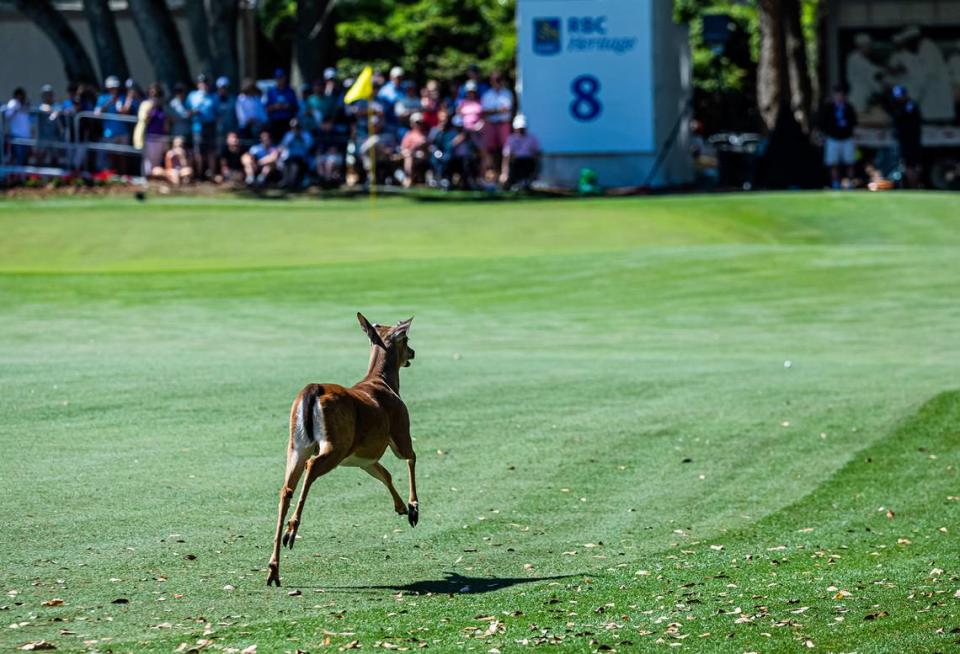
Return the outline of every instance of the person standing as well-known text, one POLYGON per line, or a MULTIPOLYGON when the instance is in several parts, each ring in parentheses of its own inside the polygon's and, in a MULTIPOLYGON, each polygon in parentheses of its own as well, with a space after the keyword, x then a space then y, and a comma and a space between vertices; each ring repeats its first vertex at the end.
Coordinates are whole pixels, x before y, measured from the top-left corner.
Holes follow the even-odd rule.
POLYGON ((914 188, 919 185, 922 169, 922 130, 923 118, 919 104, 911 98, 906 88, 902 86, 897 86, 892 89, 893 102, 891 110, 893 121, 900 152, 900 158, 904 168, 907 187, 914 188))
POLYGON ((134 146, 142 150, 142 173, 144 177, 164 175, 164 157, 168 144, 170 119, 165 106, 163 87, 157 83, 153 83, 148 87, 147 98, 140 106, 138 112, 138 121, 134 131, 133 142, 134 146))
POLYGON ((251 142, 258 138, 261 128, 267 123, 267 114, 261 98, 261 94, 253 79, 244 79, 240 94, 237 96, 235 112, 238 125, 238 136, 245 142, 251 142))
MULTIPOLYGON (((30 116, 30 106, 27 100, 26 92, 22 87, 18 87, 14 91, 12 96, 4 108, 4 117, 7 123, 10 137, 17 139, 32 139, 32 126, 30 116)), ((18 166, 26 166, 31 150, 29 145, 13 143, 11 147, 14 164, 18 166)))
POLYGON ((846 88, 841 84, 834 86, 832 99, 822 107, 819 118, 819 127, 825 137, 824 163, 830 170, 832 187, 839 190, 842 184, 841 167, 845 167, 847 184, 851 185, 854 179, 855 149, 853 138, 854 130, 857 125, 857 114, 851 103, 847 99, 846 88))
POLYGON ((55 101, 53 87, 49 84, 45 84, 41 87, 40 102, 37 108, 37 136, 38 144, 36 159, 38 165, 57 165, 61 158, 61 151, 57 146, 63 139, 63 131, 60 116, 59 107, 55 101))
POLYGON ((299 103, 295 91, 289 86, 286 72, 281 68, 277 68, 274 73, 275 85, 267 90, 266 97, 266 111, 268 119, 268 127, 273 143, 278 141, 286 134, 291 119, 295 118, 299 112, 299 103))
MULTIPOLYGON (((134 99, 129 92, 125 93, 121 92, 121 83, 118 77, 111 75, 106 78, 105 83, 106 93, 99 98, 95 112, 102 115, 131 115, 134 99)), ((102 141, 109 144, 118 145, 131 145, 131 129, 129 123, 121 120, 109 119, 104 119, 102 123, 102 141)), ((116 153, 110 157, 115 170, 121 170, 123 162, 121 154, 116 153)), ((102 152, 98 158, 98 169, 104 169, 106 165, 106 158, 102 152)))
POLYGON ((196 89, 187 96, 187 107, 191 113, 195 165, 194 172, 197 178, 212 176, 216 170, 218 101, 216 96, 211 92, 208 77, 204 74, 200 74, 197 79, 196 89))
POLYGON ((222 147, 226 142, 227 135, 238 130, 238 123, 236 107, 237 102, 236 98, 231 92, 231 80, 225 76, 221 76, 216 79, 217 113, 217 126, 218 146, 222 147))
POLYGON ((486 169, 495 171, 500 169, 501 163, 501 154, 511 131, 511 122, 514 101, 512 92, 503 84, 502 77, 499 71, 495 71, 490 77, 490 88, 485 91, 481 97, 481 103, 484 115, 483 142, 486 169))

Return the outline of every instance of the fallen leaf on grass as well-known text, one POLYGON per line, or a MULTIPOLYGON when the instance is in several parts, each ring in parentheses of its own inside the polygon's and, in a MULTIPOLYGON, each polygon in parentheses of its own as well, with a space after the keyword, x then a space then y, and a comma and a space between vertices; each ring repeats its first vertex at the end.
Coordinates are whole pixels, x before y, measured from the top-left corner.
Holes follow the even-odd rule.
POLYGON ((111 601, 112 604, 128 604, 130 599, 121 597, 122 598, 117 598, 111 601))
POLYGON ((257 645, 254 644, 249 646, 241 651, 241 654, 256 654, 257 650, 257 645))
POLYGON ((19 647, 20 650, 27 651, 48 650, 52 650, 56 649, 55 645, 45 640, 40 640, 27 643, 19 647))
POLYGON ((340 650, 355 649, 360 649, 362 644, 357 640, 352 640, 340 648, 340 650))
POLYGON ((840 590, 834 595, 833 599, 837 600, 841 600, 847 598, 852 597, 852 593, 846 590, 840 590))
POLYGON ((292 590, 288 592, 288 596, 300 596, 302 595, 302 591, 298 590, 292 590))
POLYGON ((61 606, 64 604, 64 600, 59 598, 55 598, 41 602, 41 606, 48 607, 61 606))
POLYGON ((807 648, 811 648, 811 649, 815 647, 815 645, 813 641, 809 639, 808 639, 804 641, 803 645, 807 648))

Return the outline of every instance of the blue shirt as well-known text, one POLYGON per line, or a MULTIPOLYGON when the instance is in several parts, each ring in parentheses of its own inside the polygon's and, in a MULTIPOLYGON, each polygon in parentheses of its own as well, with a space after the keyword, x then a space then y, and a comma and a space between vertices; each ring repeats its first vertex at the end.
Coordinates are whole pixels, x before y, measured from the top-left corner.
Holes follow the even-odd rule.
POLYGON ((218 104, 216 96, 208 92, 202 91, 198 89, 192 92, 188 95, 186 104, 189 109, 195 112, 192 118, 193 128, 193 132, 200 132, 203 125, 215 124, 217 118, 218 104))
POLYGON ((276 150, 275 146, 272 145, 268 147, 264 146, 262 143, 258 143, 250 148, 249 152, 256 162, 276 150))
POLYGON ((281 90, 275 86, 268 89, 266 96, 267 98, 266 102, 268 117, 271 122, 278 121, 288 121, 297 115, 299 110, 299 103, 295 93, 292 88, 288 86, 281 90), (282 109, 269 109, 270 106, 279 102, 285 102, 287 106, 282 109))
MULTIPOLYGON (((99 96, 97 103, 97 108, 104 114, 119 114, 125 102, 125 98, 120 94, 115 98, 108 93, 99 96)), ((108 138, 126 136, 130 134, 130 127, 129 123, 108 119, 103 121, 103 137, 108 138)))

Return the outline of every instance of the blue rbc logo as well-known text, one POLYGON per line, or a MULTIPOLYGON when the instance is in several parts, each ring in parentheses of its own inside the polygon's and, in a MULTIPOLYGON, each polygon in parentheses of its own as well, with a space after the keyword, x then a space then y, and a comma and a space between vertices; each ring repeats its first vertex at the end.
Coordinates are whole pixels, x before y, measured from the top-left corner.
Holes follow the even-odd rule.
POLYGON ((561 52, 561 18, 534 18, 533 21, 533 49, 536 54, 543 55, 554 55, 561 52))

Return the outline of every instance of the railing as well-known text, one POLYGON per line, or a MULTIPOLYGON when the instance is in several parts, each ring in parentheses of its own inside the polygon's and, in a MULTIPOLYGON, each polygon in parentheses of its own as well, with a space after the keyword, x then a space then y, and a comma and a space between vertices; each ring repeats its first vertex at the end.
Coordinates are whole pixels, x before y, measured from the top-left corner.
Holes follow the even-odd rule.
POLYGON ((88 179, 101 172, 111 170, 116 174, 125 176, 138 183, 144 182, 142 167, 143 151, 131 145, 132 130, 138 119, 134 116, 86 111, 68 115, 60 112, 49 112, 30 109, 31 137, 12 136, 6 112, 0 113, 0 179, 8 176, 79 177, 88 179), (125 135, 112 142, 98 140, 106 122, 122 123, 127 126, 125 135))

